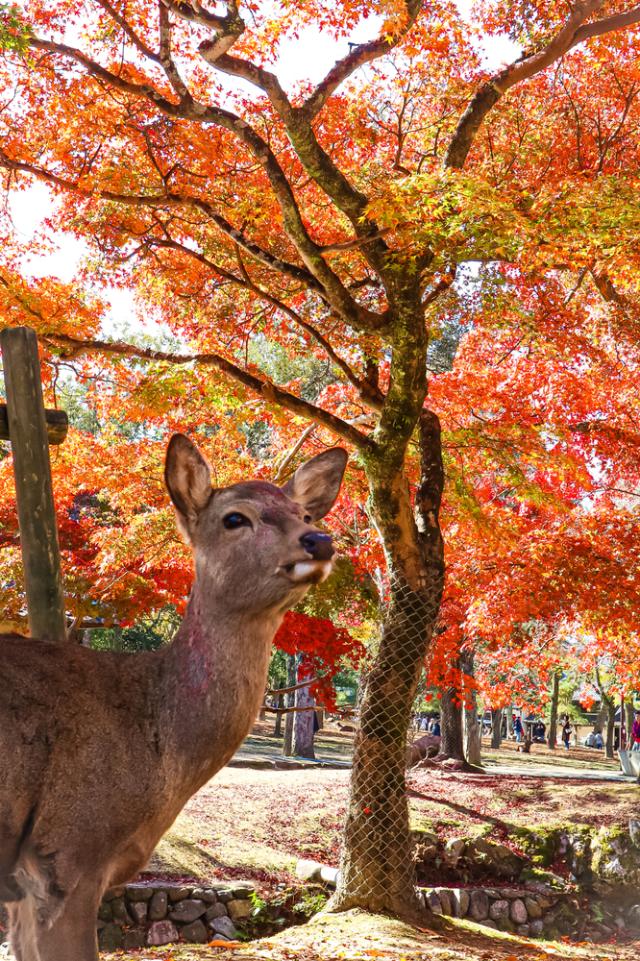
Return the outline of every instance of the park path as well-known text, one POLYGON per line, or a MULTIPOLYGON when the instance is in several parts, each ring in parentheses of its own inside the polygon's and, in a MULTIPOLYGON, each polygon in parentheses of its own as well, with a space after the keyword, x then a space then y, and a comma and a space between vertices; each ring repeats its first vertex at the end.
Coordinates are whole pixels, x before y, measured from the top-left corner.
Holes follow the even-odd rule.
POLYGON ((498 775, 539 778, 546 778, 564 780, 586 780, 600 782, 634 783, 634 778, 626 775, 621 771, 562 767, 553 765, 517 766, 506 765, 484 758, 482 765, 486 772, 498 775))
MULTIPOLYGON (((351 759, 343 744, 336 744, 330 739, 319 738, 316 747, 316 761, 298 757, 284 758, 281 752, 281 741, 273 736, 252 733, 243 743, 229 763, 230 767, 285 770, 322 768, 347 769, 351 767, 351 759)), ((496 762, 492 756, 483 756, 483 767, 487 773, 497 775, 565 780, 579 780, 614 783, 634 783, 634 778, 625 775, 619 770, 564 766, 546 763, 522 765, 496 762)))

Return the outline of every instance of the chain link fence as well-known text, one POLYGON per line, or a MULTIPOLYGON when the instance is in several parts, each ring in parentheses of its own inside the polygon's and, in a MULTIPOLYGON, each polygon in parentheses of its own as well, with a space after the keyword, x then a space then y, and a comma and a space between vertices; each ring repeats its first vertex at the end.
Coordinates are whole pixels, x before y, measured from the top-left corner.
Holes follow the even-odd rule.
POLYGON ((392 577, 379 644, 364 677, 359 722, 355 740, 350 796, 345 826, 341 867, 335 901, 336 907, 361 906, 373 911, 390 911, 400 914, 417 913, 418 905, 415 889, 415 871, 405 778, 408 740, 414 733, 411 722, 415 694, 424 662, 427 645, 440 606, 441 588, 436 585, 418 590, 412 588, 400 576, 392 577))

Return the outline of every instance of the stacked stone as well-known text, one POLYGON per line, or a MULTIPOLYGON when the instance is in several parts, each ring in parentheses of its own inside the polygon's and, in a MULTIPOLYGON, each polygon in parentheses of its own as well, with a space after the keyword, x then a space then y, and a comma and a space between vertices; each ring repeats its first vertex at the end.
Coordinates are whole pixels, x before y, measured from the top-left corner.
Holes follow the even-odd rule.
POLYGON ((252 913, 250 895, 255 889, 250 882, 230 882, 198 887, 167 883, 146 883, 142 882, 111 889, 104 898, 98 913, 98 934, 100 947, 104 950, 130 949, 148 946, 158 946, 175 942, 205 943, 212 940, 229 941, 236 940, 243 925, 252 913))
POLYGON ((541 937, 545 930, 545 914, 557 904, 558 898, 549 891, 543 892, 526 889, 476 888, 429 888, 421 889, 419 894, 426 908, 434 914, 469 919, 490 928, 506 931, 529 937, 541 937))

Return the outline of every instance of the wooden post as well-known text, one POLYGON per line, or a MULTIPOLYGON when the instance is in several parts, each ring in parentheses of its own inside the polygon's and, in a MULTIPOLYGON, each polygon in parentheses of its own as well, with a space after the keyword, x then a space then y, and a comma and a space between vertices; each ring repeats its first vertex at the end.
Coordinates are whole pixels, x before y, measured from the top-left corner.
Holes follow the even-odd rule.
POLYGON ((32 328, 15 327, 3 330, 0 334, 6 392, 9 435, 12 447, 19 523, 30 632, 32 636, 57 641, 66 640, 66 622, 56 519, 54 506, 46 422, 42 396, 41 375, 36 336, 32 328))

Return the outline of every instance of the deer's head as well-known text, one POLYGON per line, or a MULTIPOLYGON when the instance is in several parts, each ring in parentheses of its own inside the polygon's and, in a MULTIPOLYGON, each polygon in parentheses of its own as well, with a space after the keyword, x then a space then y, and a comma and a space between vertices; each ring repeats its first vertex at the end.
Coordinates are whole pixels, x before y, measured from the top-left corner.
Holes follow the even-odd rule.
POLYGON ((212 489, 209 466, 198 450, 186 436, 178 434, 172 437, 167 452, 165 470, 166 485, 176 510, 178 526, 194 553, 197 582, 213 598, 223 601, 227 608, 251 611, 281 611, 296 604, 311 584, 324 580, 331 571, 334 553, 330 535, 314 526, 333 506, 339 491, 347 460, 347 453, 339 448, 327 450, 302 465, 283 488, 263 481, 248 481, 220 489, 212 489))

